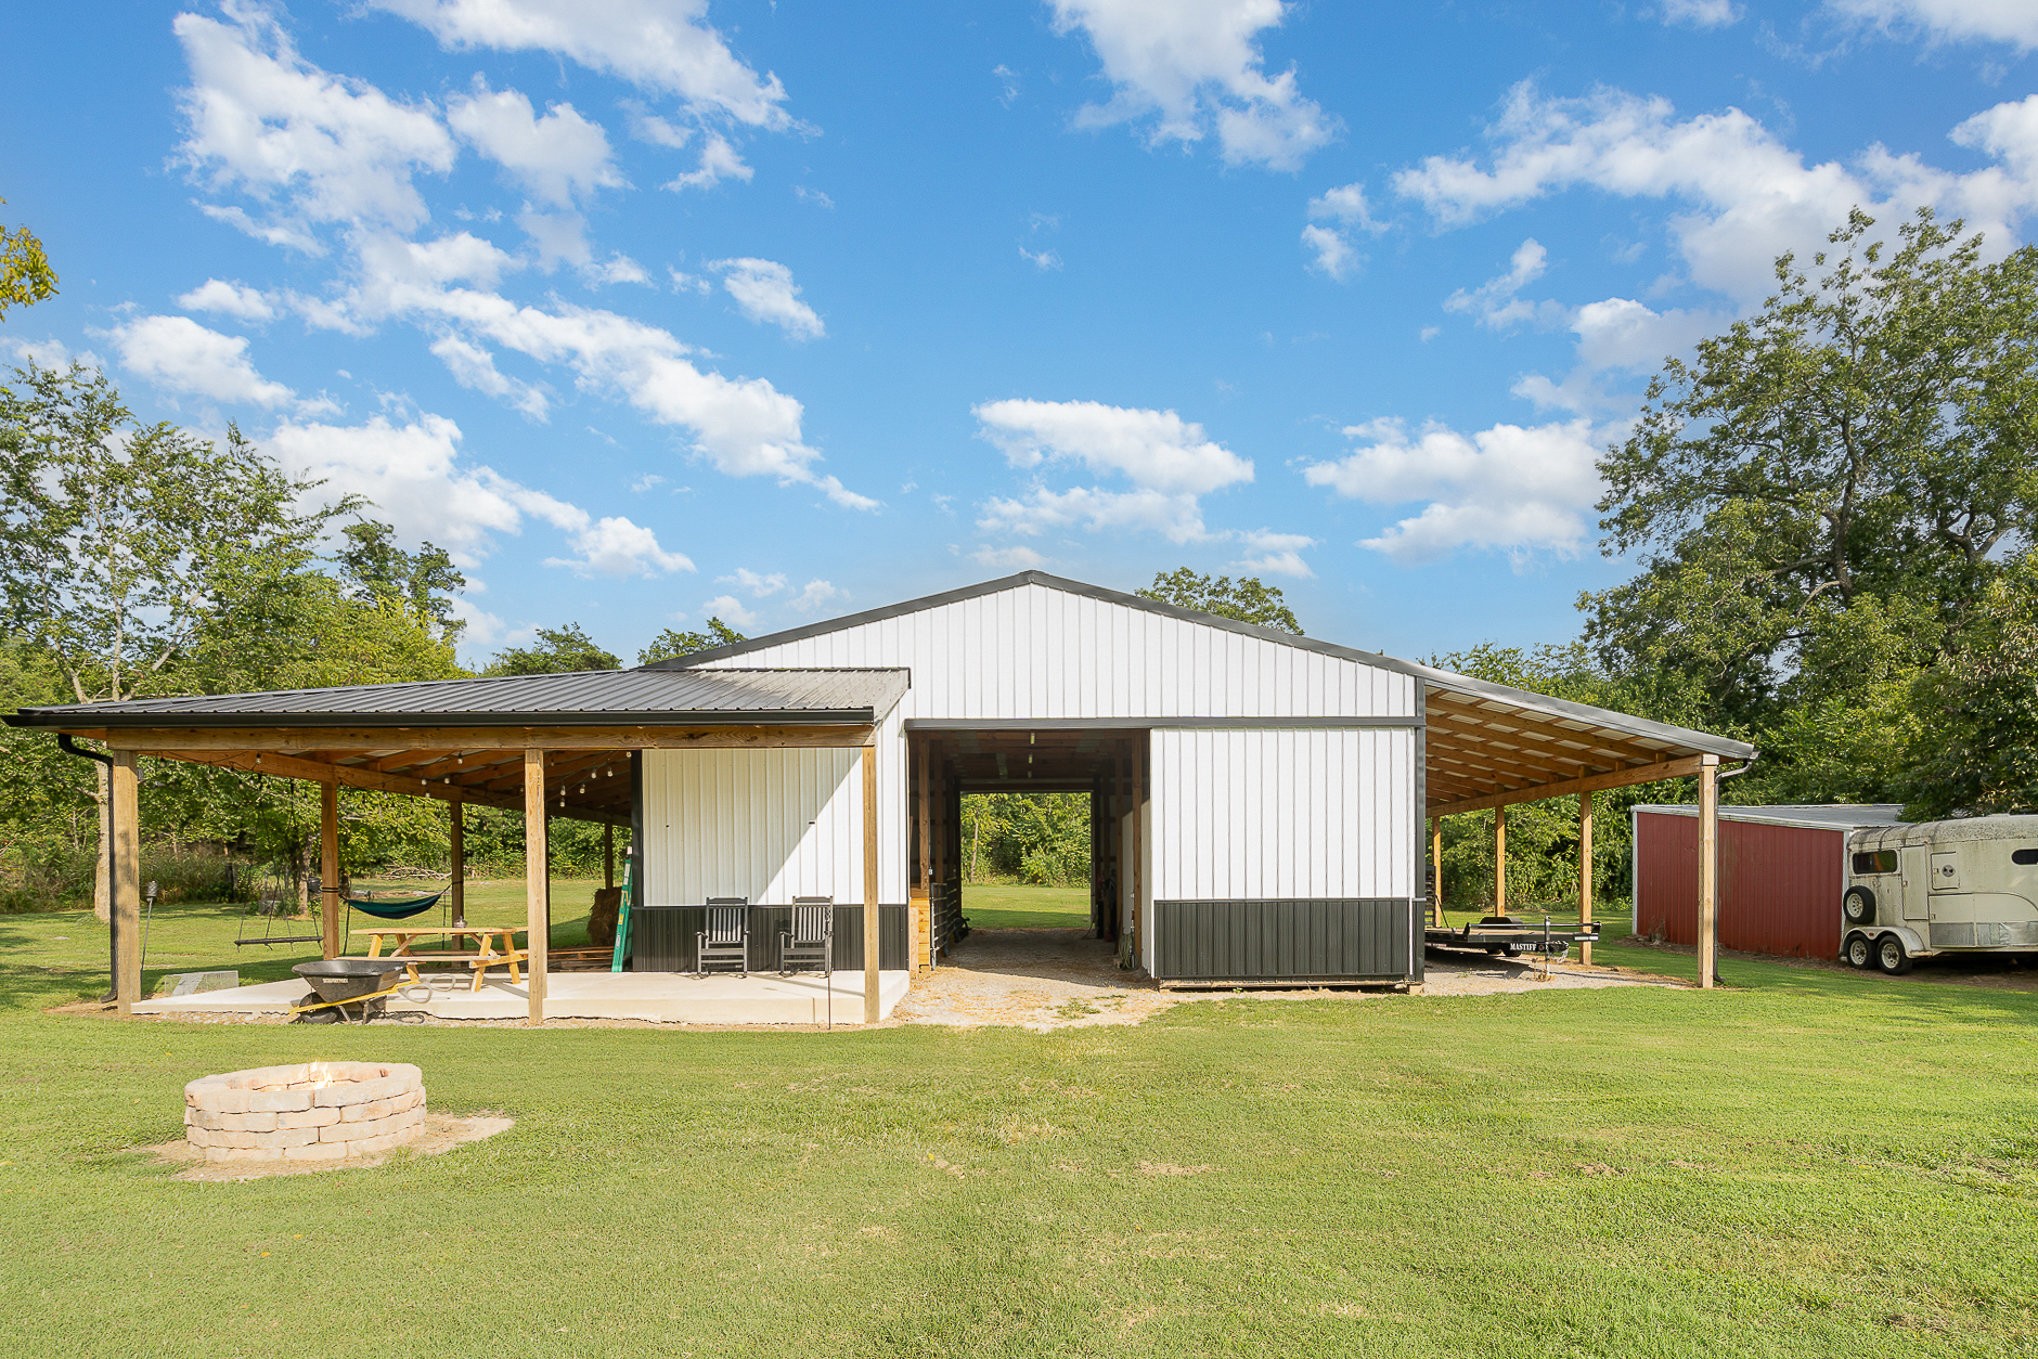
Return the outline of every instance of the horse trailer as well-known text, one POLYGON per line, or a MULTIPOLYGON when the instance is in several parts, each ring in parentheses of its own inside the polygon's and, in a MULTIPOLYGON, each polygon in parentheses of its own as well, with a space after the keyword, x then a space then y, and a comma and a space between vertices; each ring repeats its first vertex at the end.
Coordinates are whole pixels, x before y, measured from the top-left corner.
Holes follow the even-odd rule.
POLYGON ((1875 967, 1892 974, 1908 971, 1915 959, 1949 953, 2038 952, 2038 815, 2001 815, 1857 829, 1848 836, 1847 882, 1842 898, 1842 958, 1857 968, 1875 967))

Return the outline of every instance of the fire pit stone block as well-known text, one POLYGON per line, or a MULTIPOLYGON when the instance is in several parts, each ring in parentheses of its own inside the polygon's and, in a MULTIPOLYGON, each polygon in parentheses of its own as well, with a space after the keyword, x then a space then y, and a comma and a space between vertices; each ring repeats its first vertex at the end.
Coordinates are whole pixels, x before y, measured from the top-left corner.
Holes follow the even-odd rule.
POLYGON ((311 1063, 256 1069, 201 1078, 186 1086, 186 1140, 210 1162, 335 1162, 383 1154, 416 1139, 423 1131, 426 1108, 421 1072, 415 1065, 402 1063, 311 1063))

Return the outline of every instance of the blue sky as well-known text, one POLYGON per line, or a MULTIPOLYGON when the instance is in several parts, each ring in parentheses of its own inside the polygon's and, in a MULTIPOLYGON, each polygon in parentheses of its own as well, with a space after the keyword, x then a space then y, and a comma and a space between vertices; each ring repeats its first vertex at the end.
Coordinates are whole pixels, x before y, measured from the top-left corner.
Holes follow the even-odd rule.
POLYGON ((1062 0, 865 6, 778 0, 380 0, 227 4, 9 7, 0 21, 0 214, 41 234, 62 276, 62 296, 0 322, 5 356, 102 362, 142 414, 216 431, 231 419, 294 470, 373 497, 406 539, 449 547, 468 572, 469 657, 571 619, 626 657, 660 628, 721 615, 755 633, 1033 566, 1130 589, 1173 565, 1259 573, 1284 587, 1311 633, 1405 655, 1575 636, 1575 597, 1625 575, 1596 546, 1594 453, 1619 437, 1662 358, 1761 303, 1775 253, 1814 248, 1857 202, 1889 220, 1926 202, 1987 231, 1993 253, 2027 239, 2038 213, 2038 13, 2031 0, 1678 0, 1370 6, 1254 0, 1062 0))

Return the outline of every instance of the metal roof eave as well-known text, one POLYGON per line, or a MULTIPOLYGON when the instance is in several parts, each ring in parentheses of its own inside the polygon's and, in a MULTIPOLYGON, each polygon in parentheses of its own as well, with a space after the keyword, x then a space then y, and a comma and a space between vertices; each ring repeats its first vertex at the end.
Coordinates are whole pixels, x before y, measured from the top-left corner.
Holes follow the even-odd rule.
POLYGON ((871 726, 879 716, 875 709, 698 711, 648 712, 644 710, 545 712, 436 712, 346 711, 266 713, 249 711, 123 712, 110 703, 97 712, 92 704, 21 710, 0 716, 0 722, 16 728, 64 729, 221 728, 323 728, 339 726, 427 729, 438 727, 612 727, 871 726))

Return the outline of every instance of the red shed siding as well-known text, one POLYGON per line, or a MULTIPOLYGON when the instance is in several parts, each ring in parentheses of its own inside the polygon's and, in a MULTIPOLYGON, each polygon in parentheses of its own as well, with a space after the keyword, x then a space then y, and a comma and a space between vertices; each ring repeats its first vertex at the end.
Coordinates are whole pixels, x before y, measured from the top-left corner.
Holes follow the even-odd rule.
MULTIPOLYGON (((1833 957, 1839 946, 1844 831, 1734 821, 1723 817, 1720 822, 1720 942, 1723 947, 1742 951, 1806 957, 1833 957)), ((1672 943, 1695 944, 1697 906, 1698 818, 1640 811, 1636 815, 1636 923, 1640 934, 1659 933, 1672 943)))

